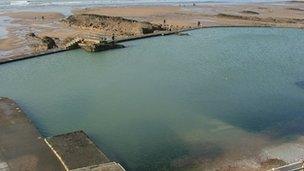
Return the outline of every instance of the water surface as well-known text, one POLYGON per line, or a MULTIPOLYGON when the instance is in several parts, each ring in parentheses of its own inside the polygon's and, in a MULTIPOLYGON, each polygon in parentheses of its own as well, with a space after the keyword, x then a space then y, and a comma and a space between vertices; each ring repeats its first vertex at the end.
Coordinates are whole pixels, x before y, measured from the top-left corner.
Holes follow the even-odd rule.
POLYGON ((112 158, 122 163, 127 169, 134 170, 186 169, 201 167, 211 167, 213 161, 224 158, 228 160, 240 159, 257 155, 262 148, 270 144, 292 139, 303 134, 304 108, 304 90, 302 84, 304 80, 304 53, 303 49, 304 35, 302 30, 261 28, 218 28, 216 29, 206 29, 190 32, 191 36, 167 36, 129 42, 125 44, 128 48, 96 53, 87 53, 81 50, 76 50, 8 64, 0 65, 0 95, 10 97, 17 101, 38 127, 44 136, 50 136, 76 130, 82 129, 112 158))

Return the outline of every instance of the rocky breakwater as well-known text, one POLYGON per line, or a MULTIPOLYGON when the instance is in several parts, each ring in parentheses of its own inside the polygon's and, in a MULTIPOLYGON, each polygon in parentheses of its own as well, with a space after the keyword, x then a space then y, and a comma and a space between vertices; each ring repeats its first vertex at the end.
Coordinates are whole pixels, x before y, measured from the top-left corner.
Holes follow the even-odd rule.
POLYGON ((153 33, 156 31, 162 31, 167 30, 160 25, 154 24, 148 22, 144 22, 133 20, 128 19, 120 17, 110 16, 91 14, 75 14, 77 15, 72 15, 63 20, 63 22, 64 22, 70 26, 77 27, 87 30, 88 29, 93 30, 91 29, 96 30, 100 33, 111 36, 113 34, 118 37, 136 36, 146 34, 153 33))

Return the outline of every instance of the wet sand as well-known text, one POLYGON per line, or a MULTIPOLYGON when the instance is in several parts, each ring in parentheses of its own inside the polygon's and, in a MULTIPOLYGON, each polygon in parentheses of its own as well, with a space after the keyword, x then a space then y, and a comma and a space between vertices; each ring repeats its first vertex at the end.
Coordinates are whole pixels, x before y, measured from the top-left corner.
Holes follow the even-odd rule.
POLYGON ((303 21, 298 21, 295 23, 289 22, 290 19, 302 20, 304 14, 302 10, 304 9, 304 3, 299 3, 295 2, 293 3, 283 3, 277 4, 263 3, 241 4, 217 4, 219 3, 200 4, 193 6, 157 6, 147 7, 143 6, 129 7, 105 7, 76 10, 73 13, 84 13, 106 15, 115 16, 119 16, 144 21, 148 21, 154 23, 163 24, 163 20, 165 19, 167 25, 175 25, 181 27, 197 26, 197 22, 200 21, 202 25, 206 27, 211 26, 262 26, 292 27, 303 27, 303 21), (237 16, 243 16, 249 18, 237 18, 221 16, 218 14, 223 14, 237 16), (286 20, 285 22, 269 21, 264 19, 274 18, 278 21, 282 19, 286 20), (255 17, 260 20, 255 20, 249 17, 255 17))

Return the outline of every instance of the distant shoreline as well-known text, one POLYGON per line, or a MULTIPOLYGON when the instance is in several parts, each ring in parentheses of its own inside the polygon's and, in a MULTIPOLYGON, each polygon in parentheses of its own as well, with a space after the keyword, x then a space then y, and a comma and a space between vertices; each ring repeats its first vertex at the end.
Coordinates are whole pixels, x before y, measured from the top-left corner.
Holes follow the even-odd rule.
POLYGON ((109 3, 96 3, 96 1, 92 2, 83 1, 83 2, 78 4, 76 3, 67 2, 47 3, 22 5, 23 4, 15 5, 3 4, 2 5, 0 1, 0 15, 4 13, 12 12, 25 11, 32 11, 34 10, 40 12, 58 12, 63 14, 67 16, 72 14, 72 11, 75 9, 92 8, 97 7, 125 7, 140 6, 144 7, 155 6, 166 6, 191 5, 194 3, 198 5, 211 4, 233 5, 244 4, 260 4, 258 3, 267 4, 284 3, 297 2, 301 2, 303 1, 287 0, 275 0, 271 1, 263 0, 258 0, 254 2, 250 1, 235 0, 234 2, 230 2, 226 0, 216 1, 211 1, 207 0, 207 1, 194 0, 192 1, 172 1, 168 2, 162 1, 164 2, 142 2, 118 3, 113 2, 109 3))

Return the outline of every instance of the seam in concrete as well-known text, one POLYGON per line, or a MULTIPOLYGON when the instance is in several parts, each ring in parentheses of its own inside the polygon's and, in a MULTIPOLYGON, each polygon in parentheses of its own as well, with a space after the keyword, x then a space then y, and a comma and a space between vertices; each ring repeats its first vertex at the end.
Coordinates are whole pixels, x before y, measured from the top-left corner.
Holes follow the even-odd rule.
POLYGON ((273 168, 267 171, 278 171, 282 170, 295 171, 300 171, 304 169, 304 160, 300 160, 302 161, 299 161, 285 165, 280 167, 274 168, 273 168))
POLYGON ((122 164, 114 162, 124 171, 127 171, 120 165, 122 164))
POLYGON ((115 162, 107 162, 109 163, 105 163, 97 165, 93 165, 80 168, 69 170, 72 171, 81 171, 89 169, 97 168, 102 166, 106 166, 111 165, 109 166, 113 165, 118 166, 121 170, 122 171, 126 171, 119 163, 115 162))
POLYGON ((44 140, 45 142, 54 153, 59 160, 62 164, 64 167, 66 171, 69 171, 68 167, 66 165, 62 159, 57 152, 47 140, 45 137, 44 140))

